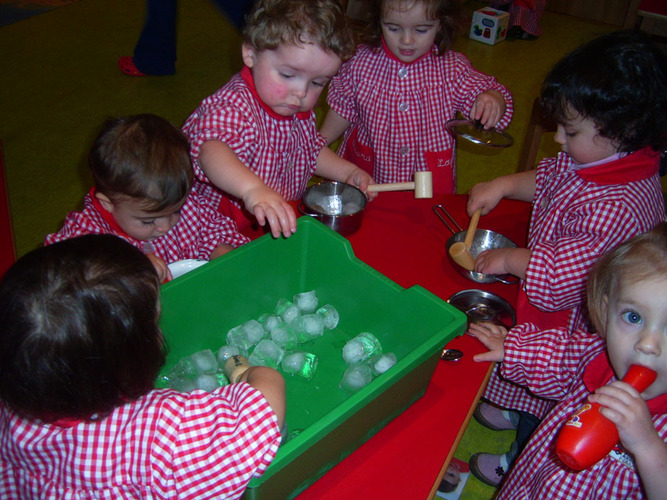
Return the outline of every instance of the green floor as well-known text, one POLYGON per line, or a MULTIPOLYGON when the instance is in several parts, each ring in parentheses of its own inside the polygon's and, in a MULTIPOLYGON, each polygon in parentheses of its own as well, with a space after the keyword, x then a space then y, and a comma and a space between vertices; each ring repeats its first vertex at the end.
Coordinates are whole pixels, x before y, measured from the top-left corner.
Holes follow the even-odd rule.
MULTIPOLYGON (((131 54, 143 22, 144 0, 82 0, 76 3, 0 28, 0 138, 3 144, 17 251, 21 255, 41 244, 46 234, 58 230, 66 213, 78 207, 91 182, 84 163, 89 143, 106 116, 151 112, 161 115, 180 125, 201 100, 222 85, 241 65, 239 35, 207 0, 189 0, 180 4, 177 74, 169 77, 129 78, 120 73, 115 64, 119 56, 131 54)), ((515 116, 508 131, 517 139, 514 147, 504 150, 489 150, 460 147, 458 154, 459 192, 466 193, 474 183, 515 171, 531 104, 548 69, 563 55, 579 44, 617 28, 547 12, 542 20, 544 35, 536 41, 502 42, 494 47, 460 37, 454 48, 465 53, 479 70, 494 75, 512 91, 515 99, 515 116)), ((495 433, 482 428, 472 421, 455 456, 466 461, 475 451, 504 451, 512 440, 511 432, 495 433)), ((485 499, 493 497, 493 489, 471 479, 464 493, 466 499, 485 499)), ((546 137, 540 156, 552 155, 559 149, 546 137)), ((466 4, 469 11, 485 6, 485 2, 473 1, 466 4)))

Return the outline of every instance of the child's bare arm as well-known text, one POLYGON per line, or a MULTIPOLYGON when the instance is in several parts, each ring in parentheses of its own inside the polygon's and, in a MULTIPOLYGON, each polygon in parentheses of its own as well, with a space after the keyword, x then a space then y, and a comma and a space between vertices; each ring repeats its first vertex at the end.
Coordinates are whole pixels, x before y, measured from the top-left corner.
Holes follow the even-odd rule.
POLYGON ((327 140, 327 146, 328 146, 335 142, 345 131, 351 124, 336 112, 330 109, 327 114, 320 130, 320 132, 327 140))
POLYGON ((324 146, 317 158, 317 166, 315 173, 320 176, 330 179, 351 184, 357 187, 363 192, 367 194, 368 198, 372 199, 376 197, 378 193, 366 193, 368 185, 375 182, 369 174, 352 163, 344 159, 339 156, 329 148, 324 146))
POLYGON ((473 120, 478 120, 483 124, 485 129, 489 129, 493 127, 498 123, 505 113, 506 109, 506 105, 505 100, 501 93, 495 90, 488 90, 478 95, 473 104, 470 115, 473 120))
POLYGON ((226 375, 232 384, 246 382, 262 393, 277 416, 279 426, 282 428, 284 422, 285 412, 285 384, 284 379, 281 374, 272 368, 260 366, 250 366, 246 357, 236 355, 230 358, 226 361, 224 369, 226 375))
POLYGON ((234 247, 228 244, 224 243, 214 249, 211 253, 209 258, 212 260, 225 254, 233 250, 235 248, 234 247))
POLYGON ((618 381, 596 390, 594 394, 590 396, 590 400, 604 406, 600 409, 601 414, 613 422, 618 430, 621 443, 633 456, 646 493, 649 499, 664 498, 664 493, 667 489, 667 446, 658 433, 655 428, 646 403, 631 385, 618 381))
POLYGON ((243 200, 246 209, 256 217, 260 225, 269 224, 273 237, 279 237, 281 232, 287 237, 296 231, 296 215, 293 209, 282 196, 264 184, 261 178, 240 161, 232 149, 221 141, 213 140, 202 144, 199 160, 201 166, 209 181, 226 192, 243 200))
POLYGON ((157 272, 160 282, 165 282, 173 279, 171 272, 168 267, 167 263, 162 259, 154 254, 148 254, 147 256, 155 268, 157 272))
POLYGON ((511 274, 525 280, 526 274, 526 270, 532 254, 532 250, 525 248, 500 248, 485 251, 479 254, 476 259, 474 268, 475 272, 486 274, 511 274))
POLYGON ((467 205, 467 211, 470 216, 479 208, 482 208, 482 215, 489 213, 504 198, 530 202, 534 198, 536 187, 536 170, 531 170, 496 178, 487 182, 482 182, 475 185, 471 188, 468 198, 467 205))

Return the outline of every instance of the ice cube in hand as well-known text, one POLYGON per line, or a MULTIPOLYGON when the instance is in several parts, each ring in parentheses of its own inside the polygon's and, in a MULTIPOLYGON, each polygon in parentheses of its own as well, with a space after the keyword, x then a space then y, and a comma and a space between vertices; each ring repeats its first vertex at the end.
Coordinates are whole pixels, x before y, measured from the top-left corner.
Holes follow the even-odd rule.
POLYGON ((369 384, 372 380, 373 376, 370 367, 365 363, 358 363, 348 366, 343 375, 340 384, 340 388, 350 392, 355 392, 369 384))
POLYGON ((296 294, 293 297, 292 302, 298 307, 302 314, 305 313, 312 313, 317 309, 318 301, 315 289, 310 291, 296 294))
POLYGON ((259 342, 255 347, 248 360, 252 366, 265 366, 277 369, 281 362, 284 354, 284 352, 276 343, 271 340, 266 339, 259 342))

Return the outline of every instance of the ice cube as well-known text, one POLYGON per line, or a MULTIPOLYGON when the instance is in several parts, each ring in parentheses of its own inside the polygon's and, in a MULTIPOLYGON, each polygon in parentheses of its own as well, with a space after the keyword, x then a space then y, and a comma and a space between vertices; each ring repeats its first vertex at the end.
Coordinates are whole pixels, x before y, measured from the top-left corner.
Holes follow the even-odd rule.
POLYGON ((369 366, 364 363, 358 363, 348 366, 348 367, 343 374, 340 384, 340 388, 350 392, 355 392, 367 385, 371 382, 373 377, 369 366))
POLYGON ((397 356, 393 353, 386 353, 373 360, 372 367, 372 371, 374 375, 378 375, 384 373, 392 367, 397 363, 397 356))
POLYGON ((219 348, 217 355, 217 359, 219 368, 223 368, 227 360, 234 355, 238 355, 247 356, 247 351, 243 350, 236 346, 224 345, 219 348))
POLYGON ((291 325, 294 330, 297 334, 301 342, 306 342, 323 335, 324 327, 324 323, 322 317, 316 314, 304 314, 293 321, 291 325))
POLYGON ((218 379, 215 374, 201 374, 195 379, 194 383, 196 388, 209 392, 213 391, 215 389, 220 386, 218 379))
POLYGON ((311 291, 300 293, 294 295, 292 301, 299 309, 301 313, 313 313, 317 309, 318 301, 315 289, 311 291))
POLYGON ((226 337, 228 345, 236 346, 247 351, 251 347, 259 342, 264 337, 265 332, 261 324, 256 320, 250 320, 229 330, 226 337))
POLYGON ((349 365, 366 360, 374 356, 378 356, 382 354, 382 348, 378 339, 369 332, 363 332, 347 342, 343 347, 342 354, 344 360, 349 365))
POLYGON ((339 321, 339 313, 333 305, 328 304, 319 308, 315 313, 322 317, 324 323, 324 327, 328 329, 332 329, 336 327, 339 321))
POLYGON ((279 326, 275 327, 270 333, 270 339, 280 347, 285 350, 293 350, 298 345, 298 339, 297 335, 291 326, 284 322, 281 322, 279 326))
POLYGON ((191 355, 190 358, 194 366, 198 373, 203 374, 212 374, 216 372, 218 368, 218 365, 216 357, 211 350, 206 350, 198 351, 191 355))
POLYGON ((284 322, 280 317, 274 314, 263 314, 258 318, 258 322, 263 326, 266 332, 270 332, 284 322))
POLYGON ((274 311, 277 315, 281 317, 285 322, 290 323, 296 319, 300 314, 299 308, 290 301, 285 299, 280 299, 278 302, 274 311))
POLYGON ((276 343, 271 340, 266 339, 259 342, 255 347, 248 360, 252 366, 266 366, 277 369, 281 362, 284 354, 284 351, 276 343))
POLYGON ((310 380, 314 376, 318 363, 318 359, 316 355, 311 353, 300 351, 286 353, 281 364, 281 369, 286 373, 299 375, 310 380))

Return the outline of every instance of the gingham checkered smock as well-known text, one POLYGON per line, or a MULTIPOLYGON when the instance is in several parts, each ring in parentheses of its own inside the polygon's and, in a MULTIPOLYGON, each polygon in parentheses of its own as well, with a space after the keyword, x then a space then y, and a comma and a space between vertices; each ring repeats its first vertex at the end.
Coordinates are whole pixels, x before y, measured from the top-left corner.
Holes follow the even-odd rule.
MULTIPOLYGON (((188 197, 182 208, 179 221, 168 233, 151 241, 154 248, 154 253, 168 264, 182 259, 209 259, 212 251, 220 245, 226 243, 236 248, 250 241, 247 237, 239 233, 234 222, 223 216, 203 198, 193 191, 188 197)), ((45 245, 87 234, 113 234, 124 239, 137 248, 143 251, 144 242, 130 237, 116 223, 111 214, 102 207, 93 195, 94 189, 84 197, 84 210, 70 212, 66 218, 63 227, 56 233, 46 236, 45 245)))
POLYGON ((467 117, 475 99, 482 92, 493 89, 501 93, 506 101, 506 111, 497 126, 500 130, 508 125, 513 113, 513 102, 510 92, 493 78, 474 69, 468 59, 461 54, 451 50, 440 56, 436 47, 419 59, 409 64, 398 60, 384 44, 380 47, 359 46, 356 55, 342 66, 339 72, 331 81, 327 96, 328 106, 352 124, 346 131, 338 154, 352 160, 347 149, 355 148, 355 156, 371 161, 373 179, 378 183, 411 182, 415 171, 430 170, 434 171, 434 184, 440 184, 435 177, 447 176, 441 189, 434 185, 434 191, 455 192, 455 139, 445 128, 446 121, 454 118, 459 110, 467 117))
MULTIPOLYGON (((646 148, 614 161, 593 167, 577 170, 569 155, 560 152, 557 158, 544 159, 537 167, 536 182, 537 187, 533 202, 528 242, 532 254, 521 289, 517 310, 517 323, 532 322, 542 329, 565 326, 571 331, 587 326, 586 315, 584 308, 586 283, 590 268, 602 254, 631 237, 650 230, 665 218, 665 210, 658 171, 660 158, 654 151, 646 148)), ((552 407, 552 403, 532 396, 523 388, 503 380, 494 372, 490 379, 484 396, 501 407, 528 412, 540 418, 552 407)))
POLYGON ((316 159, 327 141, 318 133, 314 111, 302 113, 289 117, 279 115, 266 106, 257 96, 250 70, 245 66, 240 73, 233 76, 228 83, 203 101, 184 123, 183 130, 192 145, 190 151, 196 178, 195 189, 209 199, 214 207, 218 207, 223 197, 228 197, 239 207, 239 200, 230 196, 209 182, 199 163, 200 148, 208 140, 218 140, 225 143, 247 167, 260 177, 266 185, 280 194, 288 201, 300 199, 316 168, 316 159))
MULTIPOLYGON (((504 375, 520 384, 529 386, 536 394, 559 402, 545 418, 512 468, 498 496, 498 500, 544 499, 557 500, 588 500, 594 498, 599 500, 634 499, 645 498, 633 460, 619 446, 594 466, 576 473, 563 464, 554 453, 554 445, 562 425, 584 404, 589 393, 615 379, 607 360, 604 341, 598 336, 581 330, 571 333, 566 328, 540 331, 529 323, 512 329, 505 342, 505 359, 501 368, 504 375)), ((655 428, 663 440, 667 442, 667 394, 647 401, 655 428)))
POLYGON ((181 393, 171 390, 155 390, 138 400, 115 409, 111 415, 98 421, 76 423, 65 426, 42 424, 19 417, 0 402, 0 490, 3 498, 96 499, 171 499, 176 500, 235 499, 240 497, 251 478, 261 476, 277 453, 281 437, 276 416, 261 393, 246 383, 225 386, 210 393, 200 391, 181 393))

